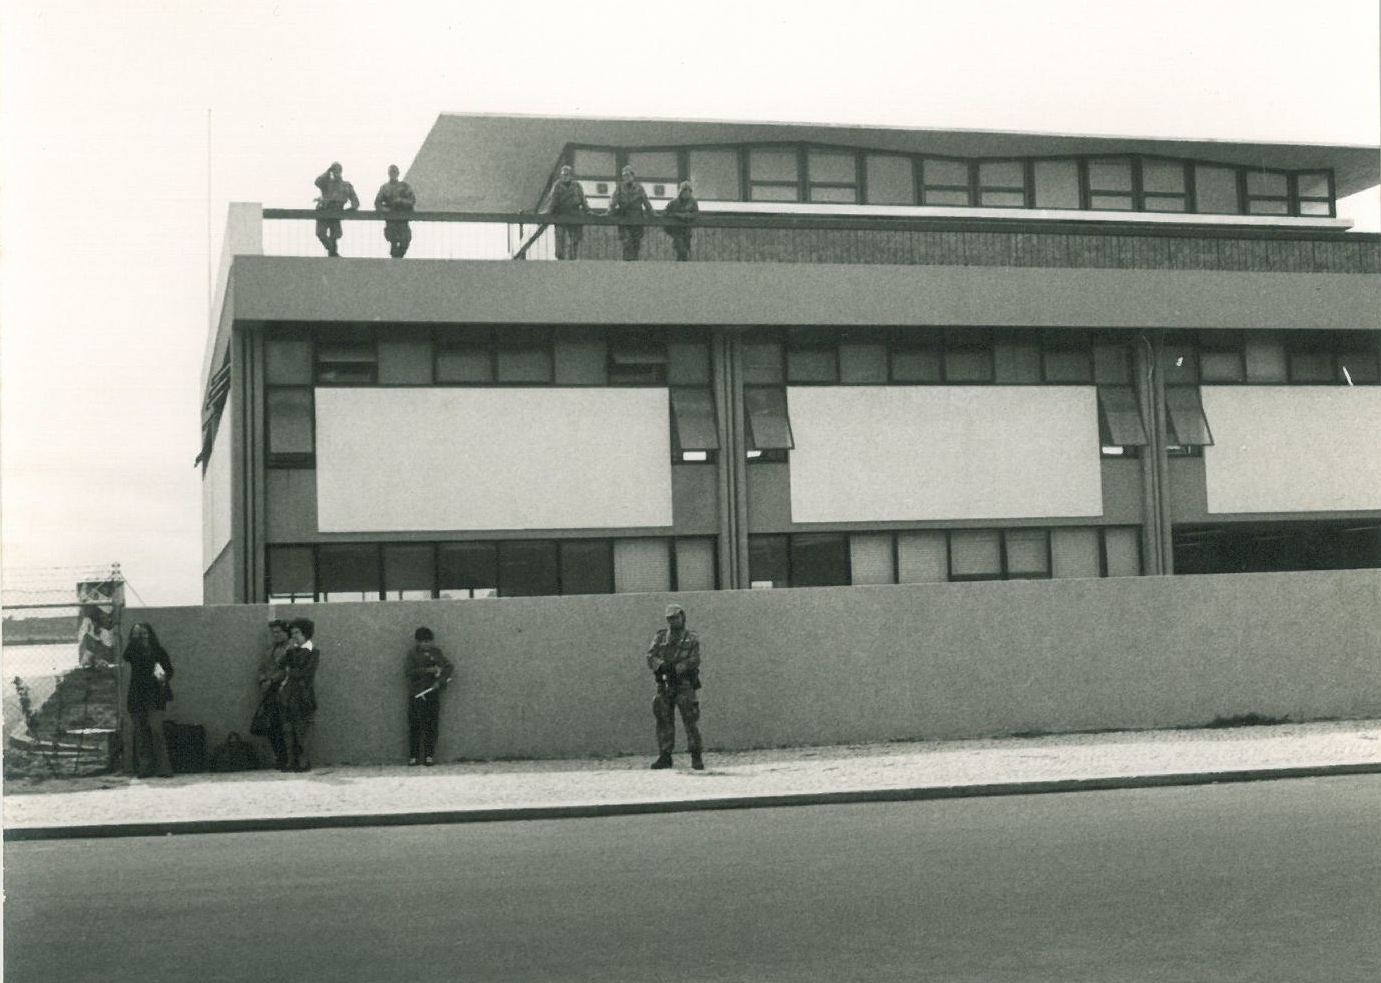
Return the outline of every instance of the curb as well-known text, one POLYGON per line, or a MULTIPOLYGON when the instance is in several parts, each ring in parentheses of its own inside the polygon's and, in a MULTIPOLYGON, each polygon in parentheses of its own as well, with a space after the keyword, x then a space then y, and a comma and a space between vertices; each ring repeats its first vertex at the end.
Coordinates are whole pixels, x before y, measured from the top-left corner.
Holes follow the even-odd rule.
POLYGON ((1362 763, 1237 770, 1217 772, 1117 776, 1098 778, 780 794, 772 795, 559 806, 521 806, 421 812, 191 820, 6 828, 3 837, 5 842, 90 838, 142 837, 240 832, 252 832, 590 818, 704 811, 933 800, 1203 785, 1381 773, 1381 762, 1362 763))

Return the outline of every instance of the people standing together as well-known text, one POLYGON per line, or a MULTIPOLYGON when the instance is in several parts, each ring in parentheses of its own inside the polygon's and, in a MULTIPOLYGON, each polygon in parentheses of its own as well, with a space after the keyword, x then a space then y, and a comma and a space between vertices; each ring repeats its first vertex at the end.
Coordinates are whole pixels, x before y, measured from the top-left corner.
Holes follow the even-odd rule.
POLYGON ((252 734, 265 737, 273 750, 276 768, 280 771, 310 772, 310 738, 317 708, 315 678, 321 654, 313 639, 315 627, 311 619, 299 618, 288 622, 276 619, 269 622, 270 644, 260 662, 257 676, 260 692, 260 704, 250 728, 252 734))

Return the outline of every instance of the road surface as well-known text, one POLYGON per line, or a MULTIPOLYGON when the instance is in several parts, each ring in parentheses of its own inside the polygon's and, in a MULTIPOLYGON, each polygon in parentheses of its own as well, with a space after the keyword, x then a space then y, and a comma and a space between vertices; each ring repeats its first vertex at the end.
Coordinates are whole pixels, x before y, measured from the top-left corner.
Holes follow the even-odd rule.
POLYGON ((552 821, 12 843, 5 846, 5 979, 11 983, 278 981, 681 981, 1019 981, 1023 983, 1280 980, 1373 983, 1381 978, 1381 775, 1212 786, 552 821))

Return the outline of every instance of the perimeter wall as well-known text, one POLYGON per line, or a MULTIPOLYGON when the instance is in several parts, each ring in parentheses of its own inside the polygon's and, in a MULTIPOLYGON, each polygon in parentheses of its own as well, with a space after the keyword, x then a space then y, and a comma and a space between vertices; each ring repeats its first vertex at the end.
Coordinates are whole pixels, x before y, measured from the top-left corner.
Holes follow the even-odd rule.
POLYGON ((1381 569, 1303 573, 1033 581, 443 601, 147 609, 129 612, 125 620, 153 623, 176 664, 171 719, 206 725, 209 747, 234 730, 246 735, 257 697, 253 680, 270 617, 310 616, 321 650, 314 763, 399 763, 406 755, 406 701, 402 665, 416 626, 428 625, 459 670, 443 701, 440 759, 556 758, 655 752, 650 705, 654 686, 642 656, 669 600, 685 605, 703 648, 702 731, 709 749, 983 737, 1022 733, 1194 726, 1250 713, 1296 720, 1381 718, 1381 569))

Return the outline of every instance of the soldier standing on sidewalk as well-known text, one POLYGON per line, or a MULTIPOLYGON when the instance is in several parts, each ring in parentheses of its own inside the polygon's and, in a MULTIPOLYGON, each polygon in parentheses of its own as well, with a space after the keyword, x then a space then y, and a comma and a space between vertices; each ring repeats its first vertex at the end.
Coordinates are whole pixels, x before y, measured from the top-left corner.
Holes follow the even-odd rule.
POLYGON ((703 771, 702 742, 698 726, 699 714, 698 691, 700 687, 699 668, 701 656, 699 638, 687 629, 684 609, 675 603, 666 607, 667 627, 656 632, 648 651, 647 662, 657 682, 657 695, 652 702, 660 757, 650 766, 654 769, 671 768, 675 736, 675 713, 679 710, 685 730, 693 769, 703 771))

